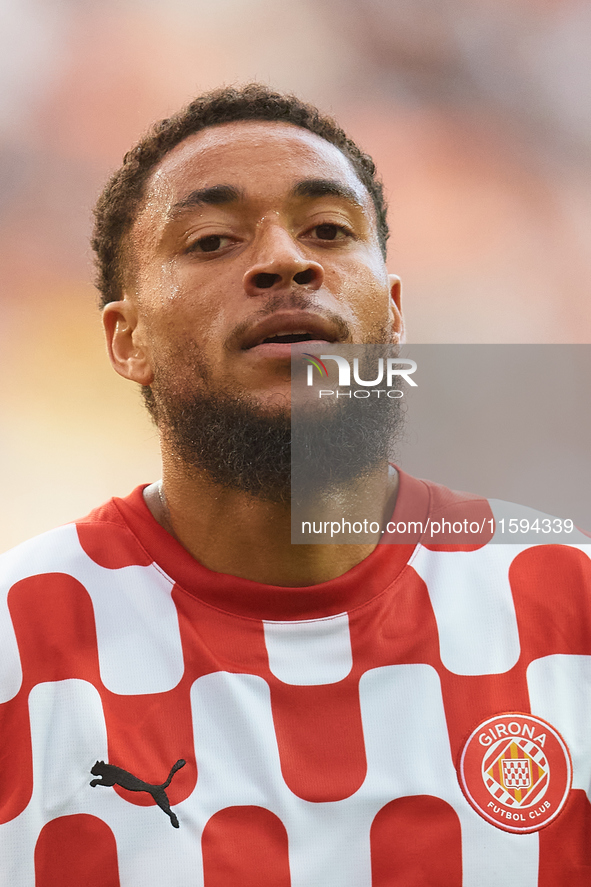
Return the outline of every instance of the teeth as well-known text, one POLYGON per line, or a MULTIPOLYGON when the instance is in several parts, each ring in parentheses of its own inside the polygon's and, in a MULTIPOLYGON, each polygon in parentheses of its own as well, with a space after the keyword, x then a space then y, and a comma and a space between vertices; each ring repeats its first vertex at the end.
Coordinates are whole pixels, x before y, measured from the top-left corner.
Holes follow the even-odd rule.
POLYGON ((267 343, 290 344, 299 341, 310 341, 314 337, 310 332, 302 330, 298 331, 288 330, 290 331, 280 331, 262 340, 261 344, 267 343))

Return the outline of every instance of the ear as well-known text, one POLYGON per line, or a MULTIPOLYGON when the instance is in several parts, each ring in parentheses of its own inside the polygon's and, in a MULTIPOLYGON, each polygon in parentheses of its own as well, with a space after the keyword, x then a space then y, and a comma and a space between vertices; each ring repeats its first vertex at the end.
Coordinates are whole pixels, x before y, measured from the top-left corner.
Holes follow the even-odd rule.
POLYGON ((144 386, 150 385, 153 380, 153 372, 148 352, 139 327, 137 305, 125 296, 122 300, 108 303, 103 310, 102 319, 106 337, 107 349, 111 363, 116 372, 125 378, 144 386))
POLYGON ((392 318, 392 327, 394 336, 394 340, 397 344, 401 344, 405 342, 405 326, 401 306, 401 282, 399 276, 390 273, 388 276, 389 281, 391 304, 390 306, 392 318))

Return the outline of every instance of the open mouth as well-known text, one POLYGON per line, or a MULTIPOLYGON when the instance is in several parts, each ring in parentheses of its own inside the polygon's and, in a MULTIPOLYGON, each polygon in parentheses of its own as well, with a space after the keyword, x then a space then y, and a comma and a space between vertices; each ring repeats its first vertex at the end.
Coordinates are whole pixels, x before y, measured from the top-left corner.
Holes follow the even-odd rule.
POLYGON ((303 344, 311 347, 309 343, 316 342, 320 345, 337 342, 346 338, 341 329, 346 326, 341 322, 307 311, 283 310, 267 316, 244 329, 238 328, 236 345, 242 350, 246 351, 262 348, 260 353, 272 357, 281 357, 281 359, 289 359, 290 350, 288 346, 303 344))

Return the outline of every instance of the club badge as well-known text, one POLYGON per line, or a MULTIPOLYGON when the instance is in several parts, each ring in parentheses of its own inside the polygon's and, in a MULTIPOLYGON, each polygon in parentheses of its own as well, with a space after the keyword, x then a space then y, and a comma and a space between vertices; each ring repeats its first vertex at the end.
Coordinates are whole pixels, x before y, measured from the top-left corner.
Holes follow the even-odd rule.
POLYGON ((528 833, 537 831, 551 823, 564 807, 572 783, 572 769, 569 751, 562 737, 550 724, 538 717, 528 714, 509 712, 487 719, 477 726, 464 745, 459 763, 459 779, 463 792, 471 805, 483 818, 499 828, 512 833, 528 833))

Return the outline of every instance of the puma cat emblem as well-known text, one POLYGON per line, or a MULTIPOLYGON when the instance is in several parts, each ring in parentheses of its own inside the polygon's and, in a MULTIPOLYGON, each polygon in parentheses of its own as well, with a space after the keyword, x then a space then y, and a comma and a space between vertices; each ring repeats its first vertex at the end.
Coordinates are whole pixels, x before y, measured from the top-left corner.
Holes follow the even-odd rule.
POLYGON ((149 793, 157 804, 170 818, 173 827, 179 828, 178 818, 171 809, 165 790, 170 783, 175 772, 185 766, 185 760, 179 759, 172 767, 166 781, 158 786, 145 782, 122 768, 98 760, 90 771, 93 775, 101 778, 91 780, 90 786, 94 787, 98 785, 111 786, 117 785, 131 791, 144 791, 149 793))

